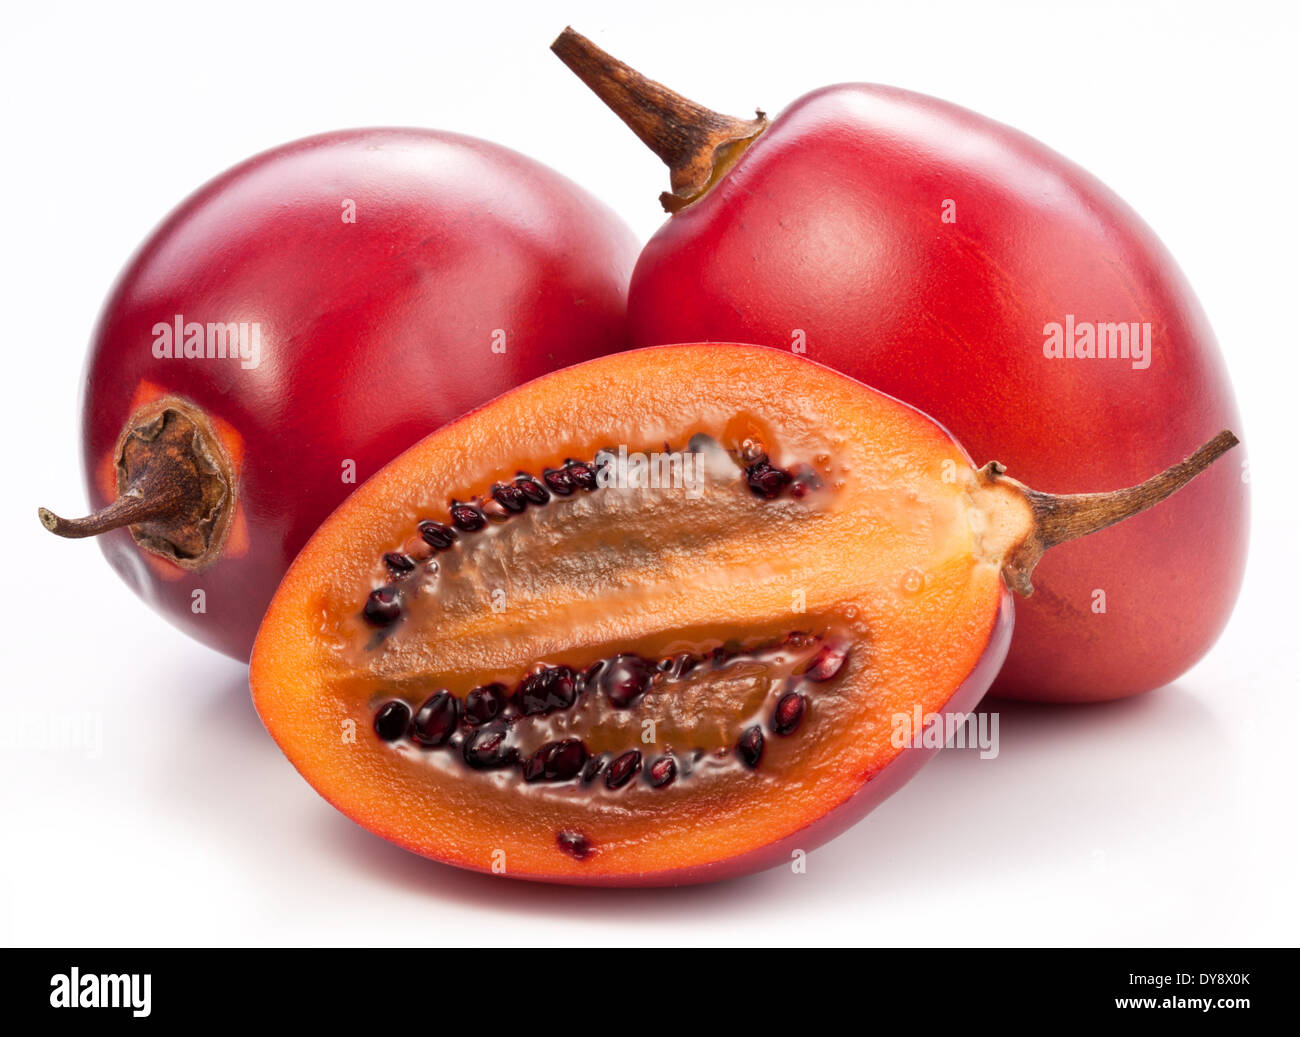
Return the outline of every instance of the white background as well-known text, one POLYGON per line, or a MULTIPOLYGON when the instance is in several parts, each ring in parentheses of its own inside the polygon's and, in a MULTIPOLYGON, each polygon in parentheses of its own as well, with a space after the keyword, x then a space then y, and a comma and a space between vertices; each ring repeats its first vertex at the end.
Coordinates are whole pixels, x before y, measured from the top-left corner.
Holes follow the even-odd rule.
POLYGON ((7 12, 0 54, 3 105, 3 377, 5 650, 0 741, 0 942, 16 944, 448 944, 565 946, 797 943, 1295 943, 1297 938, 1297 468, 1297 200, 1295 4, 1153 3, 715 3, 690 6, 612 2, 276 4, 18 5, 7 12), (1031 132, 1100 175, 1153 224, 1183 265, 1216 327, 1237 385, 1252 464, 1255 529, 1247 584, 1231 626, 1208 659, 1174 685, 1133 701, 1088 708, 1002 707, 1002 756, 993 764, 950 751, 863 823, 810 857, 806 876, 780 870, 718 886, 644 893, 559 889, 487 879, 426 862, 361 831, 318 798, 279 754, 250 707, 244 668, 186 640, 132 597, 91 543, 61 543, 38 526, 37 504, 75 512, 83 503, 77 427, 80 365, 94 317, 117 269, 164 213, 204 180, 253 152, 320 130, 369 124, 428 125, 496 139, 554 165, 620 210, 643 238, 658 226, 663 170, 546 49, 567 21, 631 63, 721 111, 776 110, 825 82, 870 79, 942 96, 1031 132), (42 745, 40 723, 69 709, 102 725, 102 754, 42 745))

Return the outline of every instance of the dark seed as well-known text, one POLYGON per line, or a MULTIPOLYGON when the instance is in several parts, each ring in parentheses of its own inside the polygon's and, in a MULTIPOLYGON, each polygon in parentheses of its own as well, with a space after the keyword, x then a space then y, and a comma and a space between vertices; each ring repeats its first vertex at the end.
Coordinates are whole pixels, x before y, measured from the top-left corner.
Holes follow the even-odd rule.
POLYGON ((492 769, 512 764, 518 759, 518 749, 508 744, 508 729, 502 721, 496 721, 476 730, 466 738, 462 752, 464 760, 474 769, 492 769))
POLYGON ((526 781, 533 781, 541 779, 552 781, 567 781, 577 776, 582 770, 588 758, 586 746, 580 739, 566 739, 542 746, 525 764, 524 776, 526 781))
POLYGON ((456 729, 459 718, 459 699, 444 690, 436 693, 425 702, 416 715, 412 731, 412 738, 422 746, 430 748, 442 746, 448 741, 456 729))
POLYGON ((595 469, 587 463, 570 459, 565 462, 565 469, 574 485, 584 490, 595 490, 598 485, 595 469))
POLYGON ((487 520, 481 509, 475 505, 463 502, 453 501, 450 510, 452 521, 457 528, 466 532, 472 532, 482 529, 486 524, 487 520))
POLYGON ((797 499, 802 499, 810 492, 820 489, 823 484, 821 477, 811 465, 804 463, 792 470, 792 477, 791 494, 797 499))
POLYGON ((802 720, 806 706, 806 700, 804 696, 796 692, 788 692, 777 702, 772 721, 772 729, 776 734, 784 736, 791 734, 798 728, 802 720))
POLYGON ((792 480, 790 474, 766 461, 760 461, 747 469, 746 473, 748 486, 754 493, 766 499, 772 499, 778 496, 792 480))
POLYGON ((577 739, 567 739, 560 742, 547 760, 547 777, 552 780, 563 781, 572 779, 580 773, 588 758, 588 752, 584 743, 577 739))
POLYGON ((626 752, 616 758, 610 765, 605 777, 605 783, 608 788, 614 790, 623 787, 639 772, 642 762, 641 753, 635 749, 626 752))
POLYGON ((688 674, 695 668, 697 661, 688 653, 681 653, 666 660, 669 665, 665 667, 661 666, 671 680, 679 680, 688 674))
POLYGON ((401 617, 401 604, 400 597, 396 589, 390 586, 376 588, 370 594, 363 609, 363 615, 366 621, 376 627, 388 626, 401 617))
POLYGON ((827 644, 823 647, 814 658, 804 676, 815 682, 823 682, 831 679, 839 673, 846 659, 848 652, 848 646, 827 644))
POLYGON ((543 473, 543 479, 550 491, 560 496, 567 496, 572 494, 576 487, 568 471, 563 469, 546 469, 543 473))
POLYGON ((583 860, 591 853, 592 849, 591 845, 587 839, 579 833, 565 831, 557 832, 556 839, 557 846, 560 850, 578 860, 583 860))
POLYGON ((649 688, 656 668, 652 663, 636 655, 624 654, 612 659, 599 675, 599 687, 615 708, 624 709, 633 705, 649 688))
POLYGON ((654 761, 649 768, 649 780, 651 785, 657 789, 671 784, 677 776, 677 763, 671 755, 665 755, 654 761))
POLYGON ((608 666, 610 661, 607 659, 601 659, 589 665, 582 675, 582 681, 584 690, 598 688, 598 683, 601 675, 608 666))
POLYGON ((403 553, 395 552, 389 552, 383 555, 383 561, 393 575, 399 577, 406 575, 413 571, 415 567, 415 561, 403 553))
POLYGON ((602 754, 590 757, 584 765, 581 772, 581 779, 584 784, 590 784, 604 771, 610 760, 609 754, 602 754))
POLYGON ((425 541, 432 547, 438 550, 444 550, 450 547, 458 537, 456 531, 449 526, 433 520, 423 520, 417 526, 417 530, 425 541))
POLYGON ((523 715, 528 716, 547 713, 557 709, 566 709, 573 705, 577 696, 577 676, 571 668, 564 666, 546 668, 529 676, 522 683, 517 693, 518 708, 523 715))
POLYGON ((522 770, 522 776, 525 782, 531 783, 542 779, 545 766, 545 753, 550 749, 549 745, 541 748, 524 762, 522 770))
POLYGON ((394 700, 386 703, 375 714, 374 729, 376 733, 385 743, 395 741, 405 735, 410 723, 411 715, 410 707, 403 701, 394 700))
POLYGON ((736 748, 738 754, 744 764, 751 769, 756 769, 762 758, 764 750, 764 736, 761 726, 755 725, 746 729, 739 738, 736 748))
POLYGON ((531 475, 525 473, 519 475, 515 480, 514 485, 527 501, 535 505, 546 504, 551 496, 544 486, 531 475))
POLYGON ((708 653, 708 658, 715 669, 723 668, 730 664, 740 653, 740 647, 731 641, 724 645, 716 648, 708 653))
POLYGON ((464 721, 474 726, 485 724, 496 718, 504 708, 506 703, 506 691, 502 685, 494 683, 489 685, 477 687, 469 692, 464 702, 464 721))
POLYGON ((522 491, 518 486, 511 484, 502 484, 498 483, 492 487, 491 494, 494 499, 510 512, 517 513, 523 511, 527 503, 527 499, 522 491))

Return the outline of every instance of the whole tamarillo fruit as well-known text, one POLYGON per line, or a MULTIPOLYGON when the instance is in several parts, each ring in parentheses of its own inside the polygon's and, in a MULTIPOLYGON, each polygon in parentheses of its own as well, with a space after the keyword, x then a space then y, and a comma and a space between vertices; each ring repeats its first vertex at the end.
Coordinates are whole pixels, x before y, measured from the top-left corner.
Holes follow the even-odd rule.
POLYGON ((92 342, 84 380, 82 451, 93 515, 70 521, 41 509, 43 524, 64 537, 96 536, 111 565, 145 600, 192 636, 236 658, 247 659, 255 631, 280 577, 309 535, 358 483, 424 434, 521 382, 553 369, 625 347, 625 290, 637 247, 631 232, 611 211, 568 179, 515 151, 466 136, 420 129, 364 129, 313 136, 258 155, 216 178, 179 206, 143 244, 107 299, 92 342))
MULTIPOLYGON (((920 408, 950 428, 976 456, 996 455, 1028 482, 1066 493, 1140 480, 1185 446, 1240 423, 1230 381, 1211 326, 1180 269, 1150 228, 1115 194, 1080 167, 1019 131, 950 103, 894 87, 854 83, 824 87, 803 96, 774 118, 738 119, 710 111, 627 67, 570 29, 555 40, 554 51, 671 167, 671 190, 660 197, 671 217, 645 246, 634 271, 629 295, 629 334, 633 346, 695 341, 749 342, 801 352, 920 408)), ((1120 698, 1175 680, 1207 651, 1227 622, 1243 579, 1248 535, 1248 498, 1242 462, 1217 468, 1166 508, 1054 552, 1039 571, 1036 594, 1019 609, 1016 636, 993 692, 1026 699, 1084 702, 1120 698)))

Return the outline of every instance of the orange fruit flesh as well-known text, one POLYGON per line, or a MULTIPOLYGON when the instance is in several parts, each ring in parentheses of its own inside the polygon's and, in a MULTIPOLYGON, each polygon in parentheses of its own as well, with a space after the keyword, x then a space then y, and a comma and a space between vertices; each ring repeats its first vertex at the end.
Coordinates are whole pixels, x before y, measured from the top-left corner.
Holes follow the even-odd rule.
POLYGON ((421 441, 358 489, 308 543, 285 578, 263 622, 252 656, 251 686, 262 721, 295 766, 324 797, 364 827, 418 853, 466 868, 558 881, 652 880, 714 865, 786 839, 844 803, 902 752, 892 736, 895 715, 938 712, 975 667, 990 638, 1004 593, 1000 569, 1009 535, 1027 522, 1014 503, 981 488, 967 457, 945 431, 921 413, 816 364, 765 349, 721 345, 657 347, 595 360, 527 384, 421 441), (637 748, 646 757, 703 758, 700 766, 662 789, 641 777, 620 789, 576 781, 527 784, 516 769, 473 771, 454 752, 380 740, 373 728, 376 709, 397 697, 414 708, 440 688, 462 699, 472 688, 497 681, 512 690, 538 663, 575 668, 631 651, 651 660, 686 651, 699 657, 728 642, 754 651, 733 666, 702 667, 629 710, 615 710, 587 691, 574 710, 522 723, 525 752, 551 738, 582 737, 593 752, 637 748), (393 580, 381 558, 409 541, 422 518, 447 522, 449 501, 488 497, 491 485, 611 448, 643 453, 684 450, 697 434, 718 444, 696 486, 612 486, 559 498, 469 533, 405 579, 402 619, 380 633, 361 616, 368 594, 393 580), (782 645, 795 630, 849 645, 846 663, 832 679, 810 686, 803 724, 786 738, 770 731, 774 706, 810 653, 782 645), (748 488, 740 455, 757 444, 778 466, 812 465, 822 485, 805 496, 764 499, 748 488), (755 769, 736 764, 735 739, 753 724, 768 724, 765 753, 755 769), (577 856, 560 843, 577 834, 584 850, 577 856))

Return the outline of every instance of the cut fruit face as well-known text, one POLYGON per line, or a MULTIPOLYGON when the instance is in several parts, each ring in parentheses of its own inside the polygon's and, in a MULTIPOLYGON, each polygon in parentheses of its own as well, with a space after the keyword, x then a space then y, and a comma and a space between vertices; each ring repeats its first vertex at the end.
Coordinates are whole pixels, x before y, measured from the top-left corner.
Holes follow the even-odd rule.
POLYGON ((1001 568, 1034 522, 1023 497, 976 470, 950 435, 923 414, 816 364, 767 349, 715 345, 658 347, 581 364, 517 389, 417 444, 356 491, 309 542, 279 589, 254 646, 251 681, 259 715, 289 758, 323 796, 364 827, 419 853, 458 866, 523 878, 596 884, 663 884, 719 878, 786 860, 848 826, 919 764, 926 751, 898 745, 896 718, 973 707, 997 669, 1009 635, 1010 608, 1001 568))

